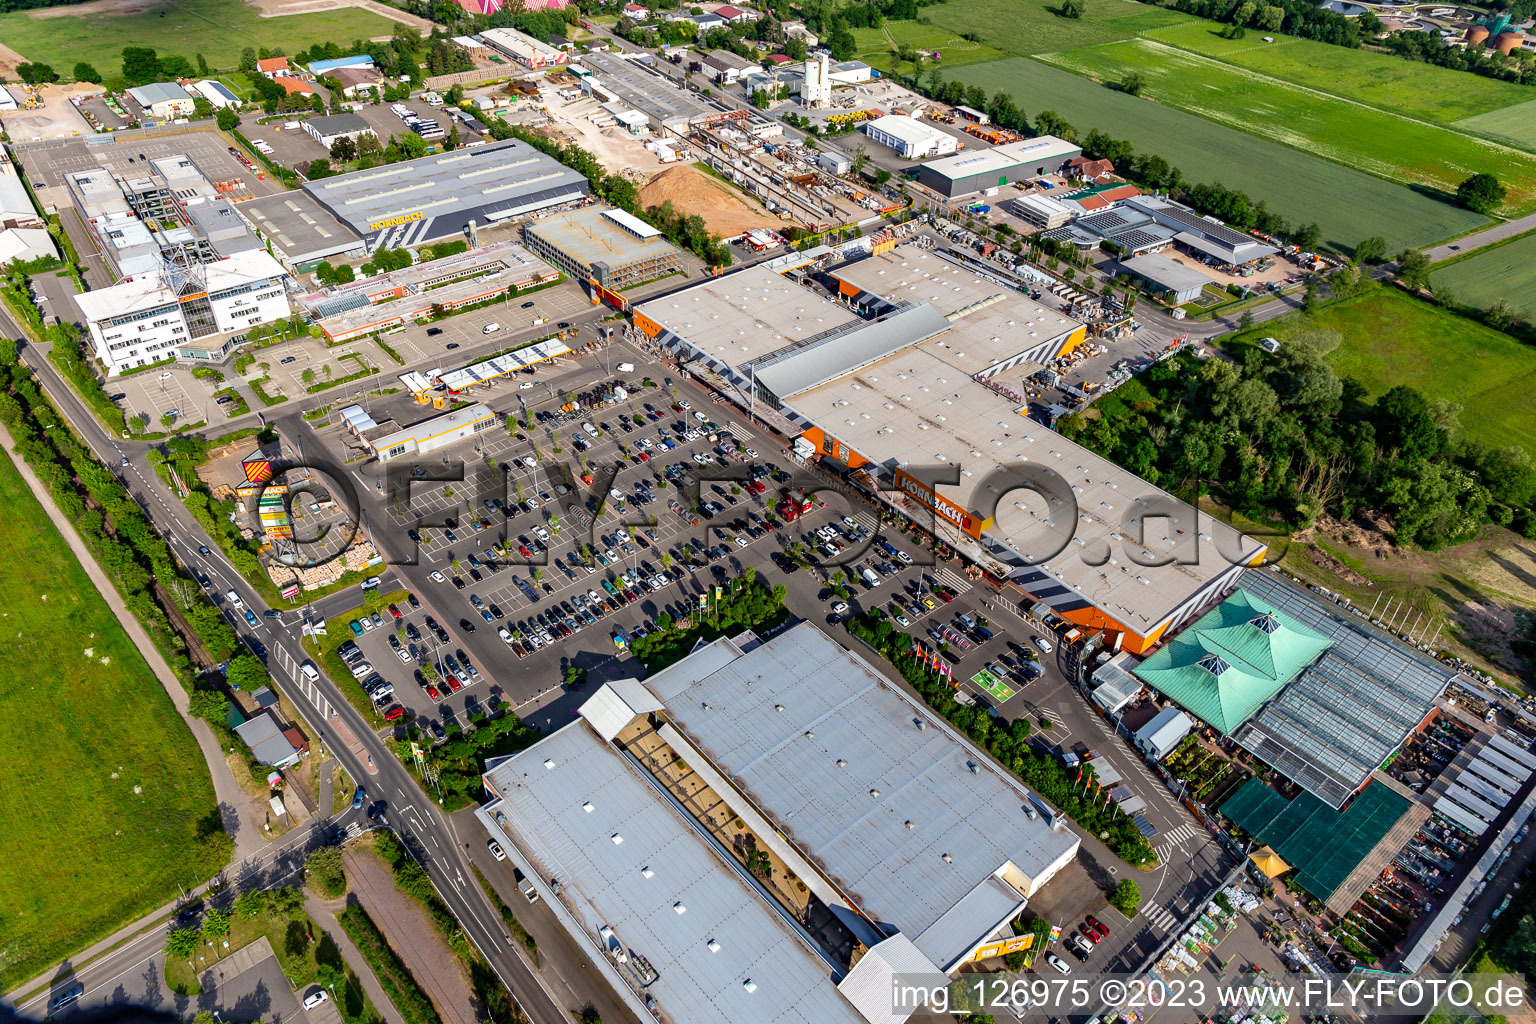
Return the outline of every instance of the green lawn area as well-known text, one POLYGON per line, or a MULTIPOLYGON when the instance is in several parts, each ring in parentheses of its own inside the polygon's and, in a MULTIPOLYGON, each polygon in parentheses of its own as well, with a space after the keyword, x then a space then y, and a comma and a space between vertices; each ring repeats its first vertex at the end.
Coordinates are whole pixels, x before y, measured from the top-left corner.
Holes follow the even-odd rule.
POLYGON ((1435 271, 1430 279, 1434 288, 1450 287, 1457 302, 1485 309, 1501 298, 1529 318, 1536 315, 1536 235, 1529 234, 1512 241, 1474 254, 1435 271))
POLYGON ((1459 132, 1351 102, 1144 38, 1043 55, 1037 58, 1074 73, 1113 84, 1135 71, 1145 79, 1143 98, 1182 109, 1227 126, 1390 179, 1453 193, 1458 183, 1475 171, 1493 172, 1508 189, 1507 211, 1512 212, 1536 203, 1536 156, 1459 132))
POLYGON ((1399 384, 1409 385, 1432 397, 1441 397, 1462 405, 1461 426, 1467 436, 1494 446, 1521 444, 1536 450, 1536 404, 1528 400, 1536 381, 1536 348, 1385 286, 1361 297, 1323 306, 1319 311, 1256 327, 1234 337, 1227 347, 1240 347, 1271 335, 1283 343, 1300 330, 1317 328, 1337 330, 1344 340, 1326 359, 1341 376, 1354 378, 1374 397, 1399 384))
POLYGON ((6 527, 0 531, 0 592, 6 595, 0 639, 0 660, 12 681, 0 690, 0 732, 7 736, 0 801, 0 973, 0 988, 8 988, 177 896, 177 884, 192 886, 224 867, 224 858, 198 838, 205 827, 219 828, 212 782, 200 751, 161 686, 19 476, 9 457, 0 453, 0 506, 6 509, 6 527))
POLYGON ((1325 245, 1346 251, 1363 238, 1377 234, 1387 238, 1390 250, 1423 246, 1470 230, 1486 222, 1480 215, 1373 176, 1165 105, 1123 94, 1066 71, 1029 59, 1017 58, 964 68, 950 77, 991 92, 1007 88, 1022 108, 1031 112, 1050 109, 1069 120, 1081 134, 1094 127, 1131 142, 1139 152, 1161 154, 1193 181, 1217 183, 1242 190, 1295 223, 1317 222, 1323 229, 1325 245))
MULTIPOLYGON (((1083 18, 1069 19, 1054 13, 1060 4, 1034 0, 950 0, 921 10, 934 24, 954 33, 974 33, 987 43, 1013 54, 1034 54, 1125 39, 1147 30, 1198 20, 1189 15, 1130 0, 1086 0, 1083 18)), ((1034 110, 1039 106, 1038 101, 1025 109, 1034 110)))
POLYGON ((1501 138, 1526 148, 1536 150, 1536 98, 1457 121, 1454 125, 1467 131, 1480 133, 1501 138))
MULTIPOLYGON (((1224 26, 1204 21, 1192 21, 1143 33, 1147 38, 1211 57, 1291 83, 1405 115, 1443 124, 1533 101, 1528 87, 1366 50, 1341 47, 1285 35, 1250 30, 1243 39, 1224 39, 1218 34, 1224 26), (1267 34, 1276 40, 1272 44, 1262 41, 1267 34)), ((1536 120, 1523 144, 1536 143, 1536 120)))
POLYGON ((390 35, 396 23, 366 10, 350 8, 263 19, 254 6, 239 0, 161 0, 134 14, 91 13, 81 14, 58 8, 0 14, 0 39, 30 60, 47 62, 66 75, 77 61, 88 61, 108 76, 120 73, 120 51, 127 45, 153 46, 162 54, 179 54, 193 60, 200 52, 213 68, 236 68, 245 46, 282 46, 290 55, 317 43, 332 41, 344 47, 354 40, 390 35))
MULTIPOLYGON (((923 61, 924 71, 931 68, 946 69, 996 60, 1006 56, 1003 52, 990 46, 969 41, 957 34, 933 25, 923 25, 915 21, 891 21, 881 28, 871 29, 863 28, 853 30, 858 47, 856 58, 883 72, 890 72, 892 63, 891 50, 898 46, 908 46, 918 50, 937 51, 942 55, 939 61, 923 61)), ((904 63, 901 70, 911 73, 911 66, 904 63)))

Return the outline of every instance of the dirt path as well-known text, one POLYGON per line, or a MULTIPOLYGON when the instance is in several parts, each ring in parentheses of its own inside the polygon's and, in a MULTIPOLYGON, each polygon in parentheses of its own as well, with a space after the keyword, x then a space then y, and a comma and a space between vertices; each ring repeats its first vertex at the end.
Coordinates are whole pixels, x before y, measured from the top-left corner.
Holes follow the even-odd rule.
POLYGON ((431 1000, 446 1024, 477 1024, 478 1019, 469 984, 462 969, 423 907, 396 888, 391 872, 371 849, 348 848, 344 856, 345 870, 353 892, 431 1000))

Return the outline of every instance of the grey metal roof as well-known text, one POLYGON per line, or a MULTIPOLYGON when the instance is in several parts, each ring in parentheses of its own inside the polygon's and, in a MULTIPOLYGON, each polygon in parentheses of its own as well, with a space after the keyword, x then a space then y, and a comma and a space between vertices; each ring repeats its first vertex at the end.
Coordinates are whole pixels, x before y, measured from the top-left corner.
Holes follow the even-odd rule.
POLYGON ((903 307, 872 322, 846 325, 796 343, 791 347, 747 364, 743 369, 770 391, 782 399, 832 380, 949 330, 952 323, 927 302, 903 307))
POLYGON ((576 721, 491 769, 486 777, 502 797, 479 812, 494 831, 497 814, 505 817, 504 838, 530 859, 539 876, 560 879, 559 902, 574 915, 587 941, 614 943, 648 961, 658 976, 646 989, 667 1019, 682 1024, 804 1024, 861 1024, 862 1018, 832 985, 832 967, 801 940, 770 902, 747 885, 725 853, 715 850, 618 749, 601 739, 585 721, 576 721), (612 941, 601 936, 604 928, 612 929, 612 941))
POLYGON ((322 117, 312 118, 304 123, 321 137, 326 137, 373 130, 368 121, 356 114, 342 113, 322 117))
POLYGON ((1148 280, 1175 292, 1181 292, 1191 288, 1202 288, 1214 280, 1207 275, 1161 255, 1149 254, 1121 261, 1121 266, 1148 280))
POLYGON ((261 764, 269 766, 282 766, 297 759, 298 753, 269 712, 262 711, 236 727, 235 731, 250 749, 254 760, 261 764))
POLYGON ((301 189, 244 201, 236 206, 236 212, 256 229, 273 241, 286 257, 295 264, 321 259, 361 247, 363 242, 361 237, 322 206, 307 192, 301 189))
POLYGON ((586 177, 516 139, 470 147, 304 183, 303 189, 361 234, 367 234, 370 224, 420 215, 429 218, 449 217, 457 211, 495 206, 517 207, 554 191, 585 192, 586 177))
MULTIPOLYGON (((664 670, 645 683, 667 706, 668 719, 773 820, 778 829, 859 904, 870 917, 910 935, 924 954, 942 966, 989 933, 997 922, 975 918, 969 938, 953 919, 929 935, 924 934, 1010 861, 1035 889, 1076 854, 1078 837, 1025 815, 1026 791, 967 745, 943 720, 890 683, 867 662, 809 624, 802 623, 699 679, 695 670, 664 670)), ((995 897, 987 901, 986 916, 1001 906, 995 897)))
POLYGON ((129 94, 144 107, 150 107, 157 103, 178 100, 191 100, 190 95, 180 86, 173 82, 158 82, 136 87, 129 89, 129 94))

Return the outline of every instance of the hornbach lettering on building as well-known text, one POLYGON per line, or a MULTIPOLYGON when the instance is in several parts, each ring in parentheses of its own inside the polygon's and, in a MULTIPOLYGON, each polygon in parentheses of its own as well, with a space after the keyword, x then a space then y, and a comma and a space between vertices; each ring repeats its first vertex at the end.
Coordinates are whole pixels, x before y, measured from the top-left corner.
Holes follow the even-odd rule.
POLYGON ((424 219, 425 215, 422 211, 412 213, 371 222, 367 225, 370 231, 391 227, 424 219))
POLYGON ((991 519, 981 520, 935 493, 930 487, 898 468, 894 473, 897 487, 973 538, 978 538, 992 523, 991 519))

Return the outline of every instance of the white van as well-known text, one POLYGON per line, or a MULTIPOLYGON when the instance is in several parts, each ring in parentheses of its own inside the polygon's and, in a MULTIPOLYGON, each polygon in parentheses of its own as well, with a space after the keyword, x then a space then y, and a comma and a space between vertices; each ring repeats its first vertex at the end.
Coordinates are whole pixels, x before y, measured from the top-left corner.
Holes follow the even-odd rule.
POLYGON ((482 333, 486 335, 492 334, 497 332, 502 328, 498 322, 491 322, 482 327, 482 333))
POLYGON ((634 371, 635 367, 633 363, 623 362, 617 365, 616 370, 621 373, 630 373, 634 371))
POLYGON ((319 674, 315 665, 310 660, 306 660, 301 663, 300 668, 301 672, 309 681, 313 682, 318 680, 319 674))
POLYGON ((595 439, 598 435, 598 431, 590 421, 582 422, 582 430, 591 437, 595 439))

